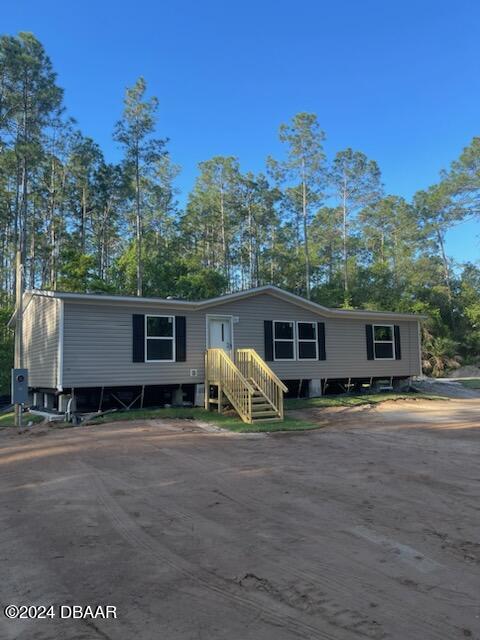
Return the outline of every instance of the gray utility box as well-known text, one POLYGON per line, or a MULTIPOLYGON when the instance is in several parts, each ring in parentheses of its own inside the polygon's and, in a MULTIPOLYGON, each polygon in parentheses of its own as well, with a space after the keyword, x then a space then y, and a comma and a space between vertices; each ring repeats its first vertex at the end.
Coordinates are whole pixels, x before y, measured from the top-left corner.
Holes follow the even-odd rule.
POLYGON ((26 404, 28 400, 28 369, 18 369, 12 369, 11 386, 11 399, 13 404, 26 404))

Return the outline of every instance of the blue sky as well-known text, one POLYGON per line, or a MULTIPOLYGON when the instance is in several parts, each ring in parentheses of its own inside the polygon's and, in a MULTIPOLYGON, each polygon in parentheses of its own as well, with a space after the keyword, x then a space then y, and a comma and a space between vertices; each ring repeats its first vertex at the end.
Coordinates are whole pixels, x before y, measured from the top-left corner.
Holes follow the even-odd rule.
MULTIPOLYGON (((158 134, 169 137, 172 157, 183 169, 177 184, 185 195, 194 182, 198 162, 214 155, 237 155, 243 170, 262 171, 266 155, 281 156, 282 150, 277 137, 278 126, 299 111, 315 112, 327 135, 326 150, 330 156, 347 145, 364 152, 380 164, 387 192, 409 197, 417 190, 431 185, 474 135, 480 135, 480 4, 474 1, 416 0, 287 1, 283 0, 199 1, 125 0, 16 0, 2 6, 1 32, 31 31, 42 41, 57 71, 60 85, 64 87, 67 110, 76 119, 83 133, 96 139, 111 162, 119 158, 119 150, 111 138, 113 126, 121 113, 124 90, 141 74, 146 78, 150 92, 160 99, 158 134)), ((465 222, 449 233, 448 250, 457 261, 480 259, 480 223, 465 222)))

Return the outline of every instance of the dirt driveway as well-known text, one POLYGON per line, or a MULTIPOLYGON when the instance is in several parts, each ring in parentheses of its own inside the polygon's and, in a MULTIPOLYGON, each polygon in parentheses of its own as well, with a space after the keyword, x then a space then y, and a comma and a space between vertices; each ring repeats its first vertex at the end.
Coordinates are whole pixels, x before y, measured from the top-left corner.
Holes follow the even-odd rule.
POLYGON ((128 423, 60 430, 36 428, 28 435, 4 428, 0 434, 0 596, 2 607, 8 604, 116 605, 118 620, 67 620, 9 621, 0 614, 1 640, 133 640, 284 640, 296 638, 341 639, 450 640, 480 637, 480 404, 478 400, 441 403, 393 403, 372 409, 343 411, 322 430, 300 434, 237 435, 204 431, 192 422, 128 423))

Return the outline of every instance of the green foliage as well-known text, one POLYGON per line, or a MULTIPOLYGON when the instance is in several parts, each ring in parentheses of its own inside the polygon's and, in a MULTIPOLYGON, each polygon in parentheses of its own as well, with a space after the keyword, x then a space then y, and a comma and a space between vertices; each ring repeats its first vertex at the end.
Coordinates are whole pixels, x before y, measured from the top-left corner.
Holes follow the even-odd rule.
POLYGON ((13 333, 6 325, 13 312, 13 307, 8 305, 0 308, 0 396, 3 395, 9 394, 10 390, 10 372, 13 365, 14 344, 13 333))
POLYGON ((303 254, 301 259, 304 264, 305 274, 303 287, 298 281, 297 288, 309 298, 311 294, 311 270, 310 223, 312 212, 312 207, 319 204, 323 198, 327 175, 326 158, 323 147, 325 135, 318 122, 316 114, 302 112, 295 115, 289 124, 281 124, 279 130, 279 140, 286 145, 286 158, 282 161, 277 161, 270 157, 267 160, 267 167, 270 174, 279 185, 287 184, 283 194, 282 204, 289 214, 295 230, 296 252, 296 259, 300 260, 300 246, 303 245, 303 254))
MULTIPOLYGON (((178 241, 168 243, 158 234, 150 232, 144 238, 143 250, 144 290, 145 295, 165 298, 170 296, 176 298, 196 300, 217 296, 225 292, 228 287, 228 281, 224 274, 212 268, 197 265, 195 259, 183 257, 183 248, 178 241)), ((115 287, 118 292, 133 295, 136 289, 136 248, 133 241, 130 246, 122 253, 113 267, 115 287)))
POLYGON ((144 78, 140 77, 133 86, 126 90, 122 119, 115 126, 114 139, 124 145, 125 155, 122 170, 124 182, 124 195, 129 211, 132 226, 135 235, 136 267, 136 293, 141 296, 144 292, 144 271, 143 258, 145 253, 142 248, 145 220, 149 213, 155 215, 166 213, 160 209, 159 203, 171 200, 165 197, 166 185, 171 189, 170 183, 176 172, 169 167, 166 161, 165 140, 153 137, 155 129, 158 100, 155 96, 145 100, 147 87, 144 78))
POLYGON ((95 270, 96 266, 94 256, 83 254, 71 249, 64 252, 58 279, 58 289, 62 291, 73 292, 83 292, 94 293, 113 292, 113 286, 107 283, 98 276, 95 270))
MULTIPOLYGON (((15 427, 15 414, 13 412, 0 415, 0 428, 5 427, 15 427)), ((23 422, 26 426, 29 423, 39 423, 44 421, 44 418, 41 416, 30 414, 28 412, 23 415, 23 422)))
POLYGON ((176 297, 189 300, 200 300, 218 296, 222 294, 227 290, 228 282, 224 275, 212 269, 203 268, 191 274, 186 267, 185 273, 177 278, 175 291, 176 297))
POLYGON ((459 218, 464 218, 467 216, 480 217, 480 137, 474 137, 471 143, 463 151, 458 160, 454 161, 451 166, 450 171, 443 174, 443 181, 449 193, 450 198, 459 218))
POLYGON ((337 153, 333 160, 329 175, 329 180, 341 218, 342 254, 343 286, 344 291, 342 304, 343 308, 351 308, 352 303, 351 284, 352 276, 355 272, 356 260, 351 256, 355 251, 356 240, 351 238, 350 227, 350 219, 360 211, 378 201, 382 191, 381 174, 376 162, 367 158, 363 153, 348 148, 337 153))
POLYGON ((267 158, 266 175, 242 171, 238 158, 219 155, 199 163, 199 173, 183 211, 178 207, 175 181, 180 168, 169 157, 166 139, 157 135, 158 98, 147 96, 147 84, 142 77, 126 90, 122 115, 114 130, 114 138, 121 146, 124 155, 118 164, 107 164, 97 143, 77 130, 75 122, 64 114, 63 95, 47 53, 32 34, 0 36, 0 386, 8 390, 13 345, 11 332, 5 329, 15 285, 13 264, 17 248, 22 250, 26 287, 198 299, 271 283, 329 306, 415 312, 426 315, 424 361, 427 372, 442 373, 463 363, 478 363, 480 356, 480 264, 455 264, 447 254, 445 240, 450 229, 460 221, 480 215, 480 138, 474 138, 436 184, 416 193, 411 202, 392 194, 384 195, 379 166, 362 152, 347 148, 327 159, 324 149, 325 136, 315 114, 300 112, 280 127, 279 138, 285 152, 281 159, 267 158))
POLYGON ((476 390, 480 390, 480 378, 477 378, 473 379, 466 379, 464 380, 460 379, 459 381, 463 386, 467 388, 476 390))
POLYGON ((457 353, 458 346, 453 339, 447 336, 434 336, 429 333, 428 330, 424 330, 423 349, 423 369, 425 373, 438 377, 444 376, 446 372, 461 367, 460 359, 457 353))

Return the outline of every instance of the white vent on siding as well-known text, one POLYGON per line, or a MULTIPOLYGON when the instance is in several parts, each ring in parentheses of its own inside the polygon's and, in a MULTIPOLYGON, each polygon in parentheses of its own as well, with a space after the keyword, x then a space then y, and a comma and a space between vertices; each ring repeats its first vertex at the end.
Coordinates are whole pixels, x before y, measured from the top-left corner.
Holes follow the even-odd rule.
POLYGON ((190 377, 197 377, 198 375, 198 369, 190 369, 190 377))

